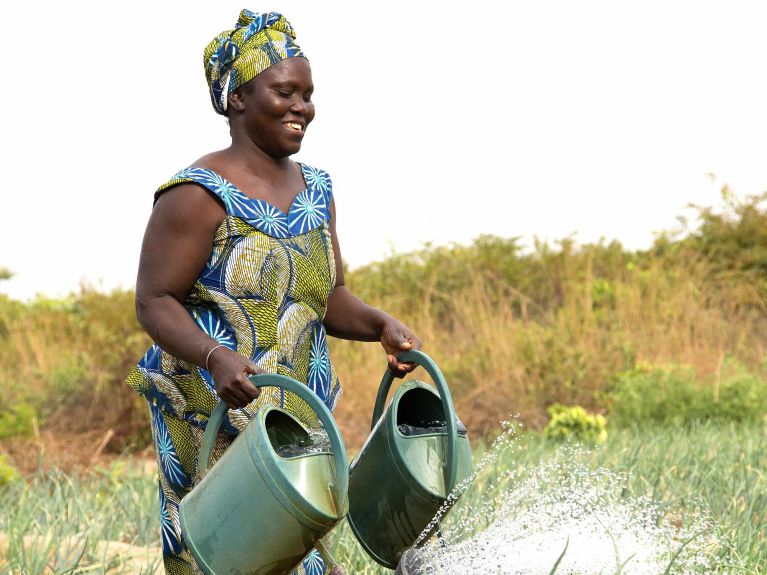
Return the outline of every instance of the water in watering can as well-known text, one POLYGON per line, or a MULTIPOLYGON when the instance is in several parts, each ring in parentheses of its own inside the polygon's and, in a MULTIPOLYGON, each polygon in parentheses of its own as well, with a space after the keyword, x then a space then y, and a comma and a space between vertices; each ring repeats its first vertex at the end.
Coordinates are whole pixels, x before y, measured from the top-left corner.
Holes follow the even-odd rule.
POLYGON ((446 517, 435 517, 441 526, 441 534, 420 542, 422 547, 407 552, 399 569, 401 575, 462 575, 477 573, 497 575, 671 575, 688 575, 713 572, 715 552, 721 544, 714 536, 713 521, 703 508, 685 518, 684 525, 669 517, 669 510, 648 498, 632 497, 625 492, 626 478, 602 468, 594 469, 587 462, 589 452, 584 448, 564 447, 551 459, 529 466, 509 467, 501 464, 504 458, 516 459, 513 454, 524 448, 515 437, 515 427, 512 423, 479 463, 475 474, 455 489, 463 497, 446 517))
MULTIPOLYGON (((412 425, 403 423, 397 426, 399 431, 406 436, 414 436, 432 434, 447 434, 447 428, 446 421, 442 420, 428 421, 420 422, 416 425, 412 425)), ((456 417, 457 431, 459 435, 466 436, 468 432, 464 424, 456 417)))
POLYGON ((284 458, 296 457, 309 454, 326 453, 331 452, 331 443, 327 434, 323 430, 308 428, 306 436, 295 442, 291 443, 278 445, 275 450, 276 454, 284 458))
POLYGON ((348 484, 347 461, 343 441, 331 414, 323 402, 305 384, 277 374, 259 374, 250 378, 257 387, 274 386, 296 394, 315 412, 329 439, 311 432, 294 416, 274 405, 262 406, 213 467, 209 469, 210 456, 216 435, 228 410, 225 402, 216 406, 208 422, 198 458, 200 482, 180 503, 179 516, 183 536, 191 553, 204 575, 232 574, 277 575, 292 571, 315 546, 321 552, 321 539, 346 515, 348 484))

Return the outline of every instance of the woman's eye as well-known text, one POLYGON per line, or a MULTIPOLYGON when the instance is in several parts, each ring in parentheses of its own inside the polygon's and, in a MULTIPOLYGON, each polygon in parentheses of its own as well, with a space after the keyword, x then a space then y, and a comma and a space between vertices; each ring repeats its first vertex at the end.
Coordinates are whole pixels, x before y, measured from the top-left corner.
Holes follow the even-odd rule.
POLYGON ((285 90, 276 90, 277 94, 282 97, 290 97, 292 94, 292 92, 285 90))

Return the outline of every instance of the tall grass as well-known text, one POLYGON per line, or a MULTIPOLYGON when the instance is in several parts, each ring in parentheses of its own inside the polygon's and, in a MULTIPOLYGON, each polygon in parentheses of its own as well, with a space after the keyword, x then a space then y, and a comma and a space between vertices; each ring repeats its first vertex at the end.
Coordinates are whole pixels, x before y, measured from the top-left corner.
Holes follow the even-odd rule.
MULTIPOLYGON (((428 247, 408 254, 394 254, 382 261, 348 272, 347 284, 364 299, 402 319, 424 340, 424 349, 441 365, 454 394, 458 412, 474 431, 491 433, 495 421, 517 412, 526 423, 538 428, 546 422, 546 407, 554 403, 575 404, 602 411, 610 408, 610 394, 621 374, 640 366, 676 365, 691 370, 698 384, 715 390, 721 384, 723 365, 732 360, 762 382, 767 332, 767 214, 758 197, 740 201, 726 195, 723 210, 700 209, 701 226, 697 230, 661 235, 649 251, 628 251, 616 242, 579 245, 569 239, 551 244, 537 243, 532 250, 523 250, 517 240, 485 236, 466 246, 428 247)), ((0 438, 40 433, 91 433, 86 443, 97 445, 110 428, 114 433, 107 448, 118 451, 147 443, 146 409, 122 380, 150 343, 135 320, 131 290, 105 294, 86 288, 64 300, 38 299, 26 305, 0 296, 0 438)), ((346 390, 337 415, 350 444, 357 447, 366 434, 375 392, 386 363, 379 345, 331 340, 331 353, 346 390)), ((6 442, 6 448, 18 456, 29 448, 6 442)))
POLYGON ((136 322, 131 291, 116 291, 106 294, 85 287, 80 293, 61 300, 40 298, 27 305, 0 297, 0 421, 14 422, 19 434, 32 436, 39 429, 49 427, 58 432, 83 432, 93 434, 96 442, 112 427, 117 437, 114 446, 121 448, 144 427, 144 409, 133 395, 125 392, 122 382, 130 367, 144 353, 149 341, 136 322))
MULTIPOLYGON (((391 258, 372 275, 386 286, 382 293, 371 293, 370 298, 382 300, 423 338, 426 351, 440 363, 453 392, 458 411, 472 429, 483 429, 510 413, 520 413, 524 421, 538 427, 545 422, 545 408, 553 403, 578 404, 597 410, 608 407, 605 400, 620 373, 642 365, 680 365, 689 367, 703 386, 715 386, 727 357, 761 374, 764 353, 761 337, 767 327, 767 317, 753 308, 729 309, 726 294, 707 282, 707 267, 701 262, 687 262, 687 268, 664 266, 664 262, 651 257, 641 264, 623 263, 595 278, 595 246, 576 253, 564 248, 551 263, 541 254, 538 264, 558 277, 558 304, 545 307, 535 304, 535 300, 493 276, 498 271, 465 264, 466 283, 446 297, 427 286, 415 295, 406 290, 399 292, 384 283, 388 270, 406 262, 410 256, 391 258)), ((383 362, 378 348, 353 343, 332 341, 332 351, 352 400, 342 402, 340 419, 355 429, 364 422, 352 423, 359 414, 368 414, 383 362)), ((350 283, 361 292, 371 290, 372 277, 359 273, 350 283)))

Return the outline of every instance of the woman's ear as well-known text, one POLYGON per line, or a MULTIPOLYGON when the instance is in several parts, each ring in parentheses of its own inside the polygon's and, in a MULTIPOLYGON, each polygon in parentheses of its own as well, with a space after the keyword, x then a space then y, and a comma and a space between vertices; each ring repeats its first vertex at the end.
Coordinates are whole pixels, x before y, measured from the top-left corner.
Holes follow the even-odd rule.
POLYGON ((228 103, 227 110, 234 110, 240 112, 244 110, 245 105, 243 100, 241 91, 238 89, 231 92, 228 96, 228 103))

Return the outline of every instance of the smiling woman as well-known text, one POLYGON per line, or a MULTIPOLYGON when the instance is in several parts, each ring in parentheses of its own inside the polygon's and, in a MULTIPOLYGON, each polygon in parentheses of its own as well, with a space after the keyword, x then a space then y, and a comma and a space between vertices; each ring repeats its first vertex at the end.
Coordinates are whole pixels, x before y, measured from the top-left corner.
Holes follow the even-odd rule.
MULTIPOLYGON (((415 366, 396 362, 397 351, 421 348, 419 339, 399 321, 361 301, 344 286, 331 180, 326 171, 292 161, 316 112, 311 99, 314 87, 309 63, 295 41, 295 32, 284 17, 276 13, 258 15, 244 9, 235 28, 220 34, 205 49, 204 61, 213 107, 230 121, 231 146, 200 158, 159 187, 142 246, 136 293, 137 316, 155 343, 128 376, 128 383, 148 400, 160 473, 159 490, 164 562, 167 574, 190 573, 197 569, 184 543, 178 520, 179 501, 190 491, 197 468, 196 456, 209 416, 220 399, 231 408, 223 432, 219 434, 213 456, 218 458, 264 403, 278 404, 301 418, 312 418, 294 395, 269 388, 262 393, 247 379, 250 374, 279 373, 305 383, 332 411, 340 395, 340 383, 328 353, 326 335, 361 341, 380 341, 395 375, 402 376, 415 366)), ((295 573, 317 575, 324 572, 323 559, 313 551, 295 573)))
POLYGON ((232 130, 232 137, 236 134, 245 136, 261 150, 266 153, 284 157, 298 152, 307 127, 314 120, 315 111, 311 96, 314 90, 310 66, 306 58, 290 58, 279 62, 261 73, 257 79, 247 83, 239 90, 233 93, 229 109, 230 125, 234 118, 241 124, 232 130))

